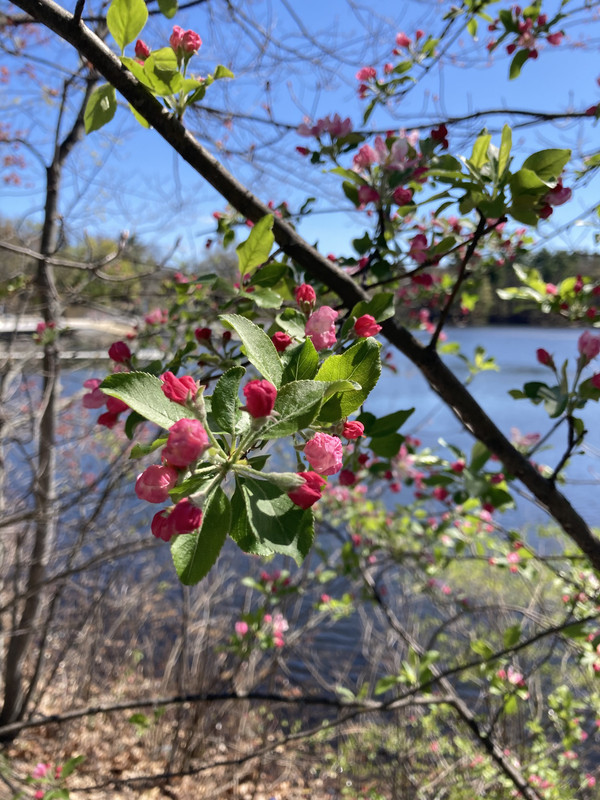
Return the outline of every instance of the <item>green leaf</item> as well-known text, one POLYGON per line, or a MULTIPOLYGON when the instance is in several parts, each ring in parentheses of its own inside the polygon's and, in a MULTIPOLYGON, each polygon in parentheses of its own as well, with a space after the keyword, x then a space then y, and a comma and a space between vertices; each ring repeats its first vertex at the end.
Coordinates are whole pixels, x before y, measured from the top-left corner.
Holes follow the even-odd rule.
POLYGON ((148 83, 154 93, 159 96, 166 96, 175 94, 181 89, 184 80, 181 74, 178 70, 177 58, 171 47, 154 50, 144 63, 144 72, 148 83))
POLYGON ((62 765, 61 776, 62 779, 65 779, 71 775, 78 766, 86 760, 86 756, 82 755, 78 755, 69 759, 62 765))
POLYGON ((235 78, 234 74, 231 70, 226 67, 222 65, 218 65, 215 70, 213 76, 214 80, 217 80, 225 78, 235 78))
POLYGON ((234 435, 236 424, 240 416, 238 395, 240 382, 245 373, 245 369, 240 366, 236 366, 224 373, 218 380, 211 398, 211 413, 219 430, 234 435))
POLYGON ((354 381, 362 387, 360 390, 338 393, 331 398, 322 406, 318 419, 319 423, 336 422, 348 416, 360 407, 376 384, 381 372, 381 365, 379 353, 380 347, 379 343, 373 338, 367 338, 359 341, 342 354, 328 357, 324 362, 315 377, 316 381, 325 381, 348 380, 354 381))
POLYGON ((305 333, 306 317, 297 309, 289 307, 283 310, 276 318, 277 323, 291 338, 300 340, 304 339, 305 333))
POLYGON ((114 87, 108 84, 103 84, 95 89, 90 96, 85 108, 84 117, 84 123, 86 134, 90 133, 101 128, 113 118, 117 110, 116 96, 114 87))
POLYGON ((281 263, 275 262, 266 264, 261 268, 255 272, 250 281, 250 285, 268 288, 273 287, 281 281, 285 275, 289 273, 289 269, 288 265, 281 263))
POLYGON ((274 407, 274 413, 268 420, 260 433, 261 438, 274 439, 290 435, 310 425, 318 414, 329 384, 321 381, 295 381, 284 385, 279 390, 274 407))
POLYGON ((512 715, 518 711, 518 702, 516 694, 511 694, 504 697, 504 710, 507 715, 512 715))
POLYGON ((131 459, 138 459, 148 455, 163 446, 167 443, 167 437, 160 437, 150 444, 144 444, 136 443, 131 450, 129 457, 131 459))
POLYGON ((471 453, 471 462, 469 466, 470 471, 474 474, 479 472, 487 462, 489 459, 491 454, 487 447, 480 442, 476 442, 473 446, 471 453))
POLYGON ((503 644, 504 648, 511 648, 519 642, 521 635, 521 626, 518 622, 517 624, 511 626, 505 630, 503 637, 503 644))
POLYGON ((307 338, 302 345, 298 345, 293 351, 289 360, 283 371, 282 384, 286 384, 295 381, 313 380, 317 372, 319 363, 319 356, 310 338, 307 338))
POLYGON ((131 413, 129 413, 125 422, 124 429, 125 434, 130 440, 134 437, 136 428, 140 424, 144 423, 146 419, 135 411, 131 411, 131 413))
POLYGON ((284 299, 275 290, 268 288, 257 288, 253 293, 248 294, 248 298, 257 306, 260 308, 280 308, 284 299))
POLYGON ((375 454, 385 458, 392 458, 398 454, 401 446, 405 439, 401 434, 396 433, 392 433, 382 437, 376 437, 371 439, 369 447, 375 454))
POLYGON ((178 4, 177 0, 158 0, 159 9, 164 16, 168 19, 172 19, 177 11, 178 4))
POLYGON ((243 277, 248 274, 252 274, 258 267, 266 262, 269 256, 274 240, 274 236, 272 231, 274 219, 273 215, 266 215, 257 222, 252 229, 247 240, 239 245, 236 249, 239 265, 240 275, 243 277))
POLYGON ((147 129, 151 127, 147 120, 129 103, 129 108, 137 122, 143 127, 147 129))
POLYGON ((522 165, 522 169, 527 169, 532 171, 543 181, 554 181, 558 179, 571 156, 571 150, 567 149, 547 149, 535 153, 528 157, 522 165))
POLYGON ((498 158, 498 176, 501 178, 504 171, 508 165, 509 161, 512 144, 512 135, 511 128, 505 124, 502 130, 501 143, 498 158))
POLYGON ((489 161, 488 150, 491 140, 491 134, 483 134, 477 138, 474 144, 470 162, 477 170, 489 161))
POLYGON ((529 50, 523 49, 517 52, 514 56, 511 62, 509 70, 509 79, 512 80, 516 78, 520 75, 521 70, 523 66, 529 57, 529 50))
POLYGON ((158 377, 142 372, 130 372, 128 373, 117 373, 107 376, 99 387, 104 393, 122 400, 131 408, 146 419, 158 425, 163 428, 168 429, 176 422, 181 419, 190 417, 191 412, 183 406, 169 400, 161 390, 162 383, 158 377))
MULTIPOLYGON (((384 437, 396 432, 413 413, 415 409, 413 408, 397 411, 376 419, 369 427, 368 432, 365 428, 365 432, 368 436, 375 437, 384 437)), ((358 418, 362 421, 362 417, 358 418)))
POLYGON ((218 317, 225 326, 236 331, 242 342, 249 360, 262 376, 273 383, 276 387, 280 386, 283 369, 280 359, 273 343, 264 331, 246 318, 236 314, 229 314, 218 317))
POLYGON ((308 553, 314 538, 313 516, 311 509, 303 510, 293 504, 286 494, 281 494, 280 490, 269 482, 243 478, 239 479, 247 514, 248 523, 263 552, 278 553, 292 557, 299 565, 308 553))
POLYGON ((112 0, 107 13, 106 20, 108 28, 122 53, 125 47, 137 37, 145 26, 148 16, 148 11, 144 0, 112 0))
POLYGON ((193 585, 199 582, 210 570, 216 561, 226 539, 231 523, 231 506, 226 494, 218 487, 211 495, 206 505, 201 527, 197 532, 177 536, 171 546, 171 551, 174 565, 181 582, 185 585, 193 585))
POLYGON ((51 789, 43 794, 44 800, 69 800, 69 790, 60 788, 58 789, 51 789))

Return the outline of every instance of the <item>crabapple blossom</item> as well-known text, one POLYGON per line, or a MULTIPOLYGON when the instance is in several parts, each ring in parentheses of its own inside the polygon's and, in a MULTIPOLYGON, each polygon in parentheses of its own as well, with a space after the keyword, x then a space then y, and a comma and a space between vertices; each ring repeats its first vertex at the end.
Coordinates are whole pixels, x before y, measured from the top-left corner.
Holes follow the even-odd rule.
POLYGON ((376 78, 376 72, 375 68, 371 66, 367 66, 360 69, 356 74, 356 79, 363 82, 376 78))
POLYGON ((130 349, 126 343, 122 341, 116 341, 109 347, 108 354, 109 358, 110 358, 117 363, 126 363, 130 361, 132 355, 130 349))
POLYGON ((342 433, 345 438, 352 440, 362 437, 364 434, 364 426, 361 422, 355 421, 345 421, 342 433))
POLYGON ((398 47, 406 48, 410 47, 411 43, 411 39, 403 32, 400 32, 396 34, 395 40, 398 47))
POLYGON ((144 61, 150 56, 151 51, 147 44, 143 40, 137 39, 135 46, 135 55, 138 60, 144 61))
POLYGON ((356 170, 364 169, 377 162, 377 154, 373 148, 367 144, 359 148, 358 152, 353 156, 353 165, 356 170))
POLYGON ((307 442, 304 448, 304 454, 311 467, 317 472, 322 475, 332 475, 341 470, 343 459, 343 448, 341 440, 336 436, 318 432, 312 439, 307 442))
POLYGON ((316 301, 316 293, 313 287, 305 283, 295 288, 294 293, 295 299, 297 303, 304 312, 307 313, 312 310, 316 301))
POLYGON ((184 405, 188 399, 196 396, 198 389, 193 377, 187 375, 177 378, 171 371, 167 371, 160 376, 162 383, 161 389, 167 398, 179 404, 184 405))
POLYGON ((586 331, 579 337, 578 344, 578 350, 582 357, 588 362, 595 358, 600 352, 600 337, 595 336, 588 331, 586 331))
POLYGON ((170 464, 176 467, 184 468, 197 460, 207 448, 209 444, 208 436, 204 427, 201 422, 195 419, 184 418, 176 422, 170 427, 167 442, 162 452, 163 458, 170 464))
POLYGON ((381 330, 381 326, 376 321, 372 315, 366 314, 357 319, 354 325, 354 331, 357 336, 363 338, 374 336, 381 330))
POLYGON ((356 481, 356 474, 352 470, 348 469, 342 469, 339 475, 339 484, 342 486, 352 486, 356 481))
POLYGON ((194 333, 196 340, 200 343, 206 342, 210 341, 212 334, 211 328, 207 327, 200 327, 195 329, 194 333))
POLYGON ((170 524, 174 534, 183 534, 192 532, 200 527, 202 520, 202 511, 187 498, 178 502, 171 511, 170 520, 170 524))
POLYGON ((304 479, 304 484, 288 492, 288 496, 294 504, 305 510, 309 508, 320 499, 322 495, 321 488, 326 482, 324 478, 316 472, 311 471, 307 472, 298 472, 298 476, 304 479))
POLYGON ((272 335, 271 339, 278 353, 279 352, 284 352, 287 348, 292 342, 292 338, 284 332, 278 331, 272 335))
POLYGON ((554 365, 553 357, 549 352, 542 348, 536 349, 536 355, 538 362, 545 366, 553 367, 554 365))
POLYGON ((244 386, 243 391, 246 401, 246 411, 255 419, 263 418, 269 416, 273 410, 274 405, 277 395, 277 389, 273 384, 266 380, 257 380, 251 381, 244 386))
POLYGON ((91 409, 95 409, 103 407, 106 404, 107 396, 98 388, 102 381, 98 379, 89 379, 83 382, 84 387, 92 390, 82 396, 82 403, 85 408, 91 409))
POLYGON ((311 314, 307 321, 305 328, 305 332, 307 337, 311 338, 313 344, 318 351, 332 347, 337 342, 335 326, 335 321, 338 316, 338 312, 329 306, 322 306, 318 310, 311 314))
POLYGON ((409 256, 413 258, 419 265, 427 261, 429 248, 425 234, 418 234, 410 240, 410 245, 409 256))
POLYGON ((135 492, 138 498, 151 503, 160 503, 166 501, 169 496, 169 492, 176 484, 178 477, 178 472, 174 467, 167 465, 151 465, 144 470, 137 478, 135 486, 135 492))
POLYGON ((117 415, 126 411, 129 410, 129 406, 123 401, 116 397, 108 396, 106 399, 106 406, 109 413, 117 415))
POLYGON ((235 633, 241 637, 245 636, 248 632, 249 628, 248 623, 244 621, 237 621, 234 626, 235 633))
POLYGON ((408 205, 412 203, 413 195, 413 191, 407 188, 398 186, 393 193, 393 198, 396 203, 400 206, 408 205))
POLYGON ((358 199, 361 207, 366 205, 371 202, 376 203, 380 200, 380 195, 377 190, 370 186, 366 185, 361 185, 358 189, 358 199))

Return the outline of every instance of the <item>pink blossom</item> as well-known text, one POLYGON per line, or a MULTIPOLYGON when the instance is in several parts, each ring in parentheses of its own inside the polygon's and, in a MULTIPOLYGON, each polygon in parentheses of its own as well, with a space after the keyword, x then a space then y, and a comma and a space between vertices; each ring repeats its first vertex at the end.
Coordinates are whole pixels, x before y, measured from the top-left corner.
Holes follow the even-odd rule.
POLYGON ((375 68, 371 66, 360 68, 355 77, 358 81, 363 82, 376 78, 376 72, 375 68))
POLYGON ((555 187, 550 190, 543 198, 543 202, 551 206, 559 206, 565 203, 571 198, 572 192, 571 188, 563 187, 562 179, 559 178, 555 187))
POLYGON ((183 499, 176 504, 171 513, 170 518, 170 524, 174 533, 179 534, 191 533, 200 527, 202 520, 202 511, 190 501, 187 499, 183 499))
POLYGON ((246 410, 253 418, 257 419, 266 417, 270 415, 273 409, 277 395, 277 389, 273 384, 266 380, 252 380, 245 385, 243 391, 246 401, 246 410))
POLYGON ((292 342, 292 338, 285 332, 277 331, 272 335, 271 339, 278 353, 279 352, 284 352, 287 348, 292 342))
POLYGON ((132 355, 129 347, 124 341, 116 341, 109 347, 108 354, 109 358, 110 358, 117 363, 128 363, 130 360, 132 355))
POLYGON ((137 478, 135 486, 135 492, 138 498, 151 503, 160 503, 166 501, 169 496, 169 492, 175 485, 178 478, 178 471, 171 466, 151 465, 144 470, 137 478))
POLYGON ((154 515, 151 524, 151 531, 154 536, 166 542, 169 542, 175 532, 171 524, 171 514, 169 509, 165 509, 154 515))
POLYGON ((126 411, 129 410, 129 406, 123 401, 118 398, 110 396, 107 396, 106 401, 107 412, 117 415, 126 411))
POLYGON ((362 146, 354 156, 353 161, 354 168, 358 170, 366 168, 377 162, 377 154, 373 148, 367 144, 362 146))
POLYGON ((157 325, 166 322, 168 319, 168 311, 157 308, 151 311, 145 316, 145 320, 146 324, 151 325, 157 325))
POLYGON ((85 408, 91 409, 95 409, 103 407, 106 404, 107 396, 98 388, 102 381, 98 379, 88 379, 83 384, 85 388, 91 389, 91 391, 83 395, 82 399, 82 403, 85 408))
POLYGON ((547 40, 550 44, 555 46, 560 45, 565 35, 561 32, 555 32, 547 36, 547 40))
POLYGON ((364 426, 361 422, 355 421, 345 421, 342 433, 345 438, 352 440, 362 437, 364 434, 364 426))
POLYGON ((36 766, 32 772, 32 777, 36 779, 44 778, 47 773, 52 766, 48 763, 39 762, 36 766))
POLYGON ((403 32, 398 32, 395 38, 396 45, 402 48, 406 48, 410 47, 411 43, 411 39, 403 32))
POLYGON ((302 310, 306 313, 312 309, 316 301, 316 293, 313 287, 305 283, 296 287, 294 291, 295 300, 302 310))
POLYGON ((521 434, 520 430, 516 427, 511 427, 510 431, 511 435, 511 441, 514 446, 527 449, 535 445, 540 440, 541 436, 539 433, 535 433, 521 434))
POLYGON ((194 333, 196 340, 200 343, 204 343, 210 341, 212 335, 212 331, 210 327, 200 327, 195 329, 194 333))
POLYGON ((304 454, 312 468, 318 473, 322 475, 332 475, 341 470, 343 459, 343 448, 341 440, 336 436, 318 432, 312 439, 307 442, 304 448, 304 454))
POLYGON ((339 475, 339 482, 341 486, 352 486, 356 481, 356 474, 352 470, 348 469, 342 469, 339 475))
POLYGON ((159 376, 162 382, 161 389, 167 398, 179 404, 184 405, 188 399, 195 397, 198 391, 196 383, 192 377, 187 374, 178 379, 172 372, 168 371, 159 376))
POLYGON ((354 331, 357 336, 363 338, 374 336, 381 331, 381 327, 372 315, 366 314, 357 319, 354 325, 354 331))
POLYGON ((107 428, 112 429, 119 421, 118 414, 111 412, 107 411, 99 416, 97 420, 97 424, 107 428))
POLYGON ((586 331, 579 337, 578 344, 579 353, 586 359, 586 362, 590 361, 596 357, 600 352, 600 337, 595 336, 588 331, 586 331))
POLYGON ((162 452, 163 458, 171 465, 182 468, 187 467, 198 459, 209 446, 209 440, 205 428, 199 420, 185 418, 179 420, 170 427, 167 442, 162 452))
POLYGON ((393 194, 393 198, 396 203, 400 206, 408 205, 412 202, 413 196, 413 192, 411 189, 399 186, 394 190, 393 194))
POLYGON ((313 126, 306 122, 301 124, 297 130, 298 134, 302 136, 309 136, 320 137, 325 133, 329 133, 332 139, 345 136, 352 131, 352 121, 348 118, 342 120, 337 112, 331 119, 329 116, 319 119, 313 126))
POLYGON ((136 58, 145 61, 149 56, 151 52, 147 44, 143 40, 137 39, 135 46, 135 54, 136 58))
POLYGON ((181 27, 177 25, 173 27, 172 33, 169 39, 169 43, 174 51, 177 52, 181 45, 185 31, 181 27))
POLYGON ((191 30, 186 30, 183 35, 181 45, 184 53, 190 55, 195 54, 200 48, 202 44, 202 41, 199 35, 195 32, 191 30))
POLYGON ((536 349, 536 355, 538 362, 545 366, 553 366, 554 364, 553 358, 551 354, 543 348, 536 349))
POLYGON ((429 248, 425 234, 418 234, 410 240, 410 245, 409 256, 413 258, 418 264, 424 263, 428 257, 428 250, 429 248))
POLYGON ((303 509, 308 509, 321 498, 322 494, 321 489, 326 482, 324 478, 316 472, 308 471, 310 472, 299 472, 298 475, 304 479, 305 483, 289 492, 288 496, 292 501, 296 505, 303 509))
POLYGON ((234 626, 235 632, 239 637, 243 637, 248 633, 249 627, 247 622, 243 621, 237 621, 234 626))
POLYGON ((376 203, 380 200, 380 196, 376 189, 370 186, 366 185, 361 185, 358 189, 358 198, 361 208, 371 202, 376 203))
POLYGON ((306 336, 312 339, 313 344, 318 351, 332 347, 337 341, 336 337, 335 322, 338 316, 338 312, 329 306, 322 306, 309 316, 305 328, 306 336))

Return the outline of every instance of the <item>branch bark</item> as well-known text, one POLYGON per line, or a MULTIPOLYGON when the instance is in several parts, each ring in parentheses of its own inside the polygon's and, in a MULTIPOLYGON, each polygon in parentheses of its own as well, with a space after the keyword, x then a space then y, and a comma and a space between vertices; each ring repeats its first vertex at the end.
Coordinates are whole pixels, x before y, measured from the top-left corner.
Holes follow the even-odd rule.
MULTIPOLYGON (((240 213, 255 222, 271 210, 220 164, 135 78, 121 63, 115 54, 82 23, 77 23, 71 14, 51 0, 15 0, 15 4, 76 48, 123 96, 192 167, 203 177, 240 213)), ((398 320, 394 319, 383 323, 383 334, 392 344, 418 367, 433 389, 467 429, 501 460, 506 471, 518 478, 586 555, 595 569, 600 569, 600 540, 563 494, 557 490, 553 482, 543 478, 527 459, 515 449, 435 351, 422 346, 398 320)), ((309 245, 299 234, 283 221, 275 218, 274 225, 275 238, 281 249, 308 273, 324 283, 338 295, 344 305, 349 308, 361 300, 368 299, 368 294, 347 275, 309 245)))

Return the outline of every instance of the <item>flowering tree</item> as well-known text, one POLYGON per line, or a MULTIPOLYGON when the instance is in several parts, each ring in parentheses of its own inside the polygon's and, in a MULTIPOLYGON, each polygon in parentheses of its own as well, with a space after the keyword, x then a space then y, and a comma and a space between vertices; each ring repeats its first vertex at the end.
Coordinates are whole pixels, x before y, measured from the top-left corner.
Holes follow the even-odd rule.
MULTIPOLYGON (((586 438, 580 409, 600 398, 600 380, 591 363, 600 352, 600 338, 587 330, 580 337, 572 371, 540 347, 536 360, 548 370, 548 381, 531 381, 511 392, 514 398, 544 405, 553 426, 566 430, 565 447, 552 466, 543 469, 531 460, 539 440, 508 441, 444 360, 443 331, 453 312, 466 313, 480 276, 507 253, 521 252, 525 239, 511 225, 534 227, 572 197, 564 175, 572 153, 564 148, 543 148, 514 165, 511 130, 507 124, 496 141, 488 132, 475 137, 469 158, 449 154, 450 128, 442 122, 423 137, 401 131, 371 136, 337 114, 301 124, 297 132, 308 142, 298 150, 313 163, 329 165, 349 202, 373 221, 372 229, 353 243, 356 255, 338 264, 311 248, 285 218, 285 209, 271 209, 237 182, 181 124, 188 108, 203 101, 213 81, 234 77, 221 65, 203 80, 189 76, 189 67, 202 42, 197 33, 175 26, 168 44, 154 49, 140 38, 148 13, 142 0, 112 0, 106 23, 121 53, 117 57, 81 23, 81 4, 72 16, 49 0, 21 0, 16 4, 74 46, 108 81, 93 92, 84 115, 88 133, 110 122, 117 110, 116 89, 127 100, 140 124, 154 127, 253 227, 237 250, 239 280, 233 288, 216 279, 176 285, 170 312, 147 321, 152 326, 168 320, 172 346, 166 360, 148 362, 120 341, 108 353, 119 369, 89 386, 87 408, 107 406, 102 423, 123 426, 132 439, 146 421, 161 429, 152 443, 135 445, 133 457, 156 457, 138 476, 134 489, 141 500, 166 505, 153 516, 152 535, 170 544, 175 568, 183 584, 197 584, 213 567, 228 535, 247 553, 287 555, 301 563, 313 545, 315 514, 325 505, 323 525, 334 520, 346 534, 339 568, 358 578, 408 655, 374 684, 380 710, 429 703, 452 708, 489 758, 478 773, 498 798, 508 789, 529 798, 580 796, 594 786, 595 776, 573 754, 573 743, 584 741, 597 713, 598 696, 588 691, 589 715, 574 713, 581 687, 555 687, 546 704, 556 725, 551 732, 531 713, 529 761, 523 764, 502 745, 496 722, 524 708, 529 699, 528 676, 518 665, 518 656, 546 637, 591 673, 598 671, 595 570, 600 569, 600 539, 558 488, 565 466, 586 438), (439 576, 466 553, 509 575, 521 574, 534 583, 548 569, 563 599, 540 620, 516 608, 487 636, 465 596, 458 597, 440 627, 471 621, 474 626, 440 656, 437 629, 421 641, 402 622, 386 593, 385 576, 389 563, 412 563, 431 593, 452 593, 439 576), (451 461, 423 451, 399 430, 412 412, 404 408, 379 419, 367 409, 382 369, 381 342, 385 340, 410 360, 477 441, 470 454, 454 447, 451 461), (564 532, 566 545, 554 563, 538 558, 534 545, 512 531, 504 539, 495 535, 498 513, 510 506, 517 481, 524 486, 564 532), (364 496, 364 486, 397 489, 402 482, 419 488, 414 506, 390 512, 364 496), (498 701, 485 718, 469 705, 455 675, 498 701), (293 468, 283 471, 265 448, 278 439, 287 446, 293 468), (418 222, 416 214, 428 203, 438 204, 431 223, 418 222), (408 330, 415 321, 428 335, 424 344, 408 330), (124 54, 136 39, 133 58, 124 54), (488 762, 498 771, 486 776, 488 762)), ((468 3, 447 13, 473 35, 483 20, 497 36, 488 49, 504 46, 512 57, 509 77, 516 78, 543 42, 560 47, 568 2, 549 15, 538 2, 488 15, 488 3, 468 3)), ((444 41, 418 30, 412 36, 399 32, 381 73, 374 65, 357 69, 358 92, 365 101, 364 124, 378 108, 401 96, 417 67, 429 69, 444 41)), ((558 285, 547 285, 535 270, 519 270, 520 285, 504 292, 505 299, 527 300, 578 323, 595 319, 598 284, 585 276, 568 276, 558 285)), ((234 642, 242 648, 256 625, 252 618, 237 622, 234 642)), ((284 644, 285 622, 268 615, 274 647, 284 644)), ((236 214, 219 214, 218 231, 229 239, 236 214)), ((364 694, 347 696, 349 706, 365 711, 364 694)), ((326 593, 320 601, 327 614, 341 612, 326 593)))

